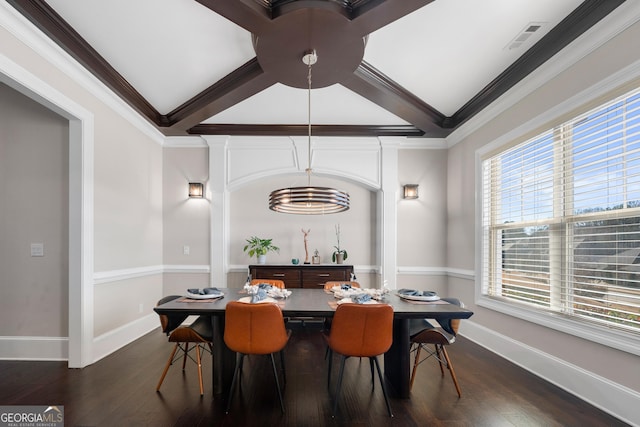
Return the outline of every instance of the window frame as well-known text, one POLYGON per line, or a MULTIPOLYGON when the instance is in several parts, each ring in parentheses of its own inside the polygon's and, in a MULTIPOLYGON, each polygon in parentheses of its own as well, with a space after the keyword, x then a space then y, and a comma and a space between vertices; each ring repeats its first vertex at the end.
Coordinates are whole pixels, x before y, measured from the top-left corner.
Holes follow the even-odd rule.
MULTIPOLYGON (((576 111, 576 105, 584 105, 583 112, 593 109, 594 105, 587 109, 586 104, 596 98, 596 94, 585 91, 560 104, 555 108, 504 135, 493 142, 476 150, 475 157, 476 206, 475 221, 476 238, 475 243, 476 262, 475 269, 475 301, 477 305, 521 319, 546 327, 633 354, 640 355, 640 335, 622 330, 615 329, 567 316, 559 312, 547 311, 492 298, 483 293, 483 273, 485 266, 484 254, 489 253, 485 245, 490 244, 483 228, 483 213, 485 209, 483 191, 484 178, 483 161, 492 156, 505 151, 547 130, 560 127, 572 118, 560 118, 571 110, 576 113, 571 117, 578 117, 581 113, 576 111), (557 123, 543 127, 542 123, 556 122, 557 123)), ((621 93, 611 94, 614 88, 610 80, 609 85, 601 85, 599 97, 610 95, 598 105, 603 105, 629 90, 625 90, 621 93)))

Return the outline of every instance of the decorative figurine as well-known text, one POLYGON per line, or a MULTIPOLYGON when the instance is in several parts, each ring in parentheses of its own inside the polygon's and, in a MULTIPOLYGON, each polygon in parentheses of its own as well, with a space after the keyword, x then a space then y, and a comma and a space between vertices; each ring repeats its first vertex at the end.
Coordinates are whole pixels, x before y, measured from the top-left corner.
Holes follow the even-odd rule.
POLYGON ((310 233, 310 229, 306 231, 303 229, 301 229, 302 232, 304 236, 304 243, 305 255, 305 259, 304 264, 310 264, 309 259, 308 249, 307 240, 308 234, 310 233))

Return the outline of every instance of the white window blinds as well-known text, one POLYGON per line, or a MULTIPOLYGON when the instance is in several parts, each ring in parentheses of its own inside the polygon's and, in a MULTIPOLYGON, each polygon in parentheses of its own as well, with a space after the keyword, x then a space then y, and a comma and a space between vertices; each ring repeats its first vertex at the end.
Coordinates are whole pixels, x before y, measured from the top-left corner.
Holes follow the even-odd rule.
POLYGON ((483 160, 482 164, 483 212, 482 292, 486 296, 603 325, 640 333, 640 90, 637 90, 520 144, 483 160))

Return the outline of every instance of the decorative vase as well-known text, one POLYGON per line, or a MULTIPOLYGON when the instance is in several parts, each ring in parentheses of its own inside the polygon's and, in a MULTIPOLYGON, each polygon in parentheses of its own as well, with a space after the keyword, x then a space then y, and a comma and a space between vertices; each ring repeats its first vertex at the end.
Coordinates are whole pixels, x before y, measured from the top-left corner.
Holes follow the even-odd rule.
POLYGON ((343 259, 344 255, 342 252, 340 252, 336 254, 336 264, 343 264, 344 258, 343 259))
POLYGON ((260 264, 266 264, 266 255, 258 255, 257 258, 257 263, 260 264))

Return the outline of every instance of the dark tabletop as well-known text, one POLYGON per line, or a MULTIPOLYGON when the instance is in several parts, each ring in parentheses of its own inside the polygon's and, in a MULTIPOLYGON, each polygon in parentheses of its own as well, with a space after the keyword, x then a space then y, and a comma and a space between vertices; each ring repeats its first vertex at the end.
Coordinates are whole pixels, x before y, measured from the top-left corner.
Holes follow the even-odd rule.
MULTIPOLYGON (((291 289, 292 293, 289 298, 278 301, 285 317, 303 316, 320 317, 332 317, 335 311, 335 306, 336 299, 333 295, 322 290, 300 288, 302 289, 291 289)), ((383 301, 393 306, 395 318, 431 318, 435 319, 450 318, 458 318, 465 319, 471 317, 472 311, 441 301, 429 303, 417 302, 409 302, 398 297, 393 290, 383 301)), ((168 314, 180 312, 195 315, 207 315, 224 313, 228 301, 235 301, 247 296, 243 289, 229 289, 223 288, 224 298, 215 300, 203 300, 184 302, 181 298, 169 302, 153 309, 160 314, 168 314)))

